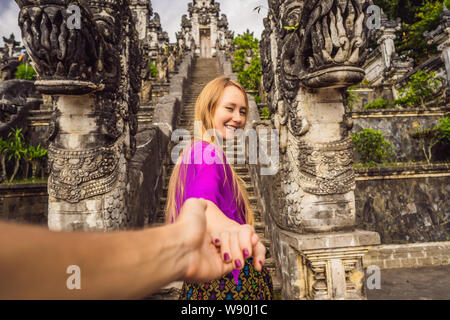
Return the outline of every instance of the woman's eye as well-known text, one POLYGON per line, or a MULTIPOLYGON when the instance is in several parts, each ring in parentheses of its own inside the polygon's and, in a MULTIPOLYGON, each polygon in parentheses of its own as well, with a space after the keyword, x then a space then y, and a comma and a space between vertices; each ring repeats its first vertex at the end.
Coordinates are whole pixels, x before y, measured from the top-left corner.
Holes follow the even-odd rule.
POLYGON ((246 115, 246 111, 241 110, 243 111, 239 112, 243 115, 246 115))
POLYGON ((224 107, 228 110, 233 111, 233 108, 231 107, 224 107))

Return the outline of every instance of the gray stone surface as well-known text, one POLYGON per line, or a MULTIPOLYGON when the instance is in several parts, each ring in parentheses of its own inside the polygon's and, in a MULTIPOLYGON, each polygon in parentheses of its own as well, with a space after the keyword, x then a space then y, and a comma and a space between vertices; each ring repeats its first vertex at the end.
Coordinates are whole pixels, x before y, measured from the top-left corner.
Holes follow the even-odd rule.
POLYGON ((30 184, 12 185, 0 185, 0 219, 6 220, 18 223, 28 223, 46 226, 47 222, 48 205, 47 184, 45 183, 28 183, 30 184))
MULTIPOLYGON (((439 119, 443 118, 450 110, 449 108, 426 110, 422 109, 400 110, 372 111, 352 112, 353 125, 352 133, 358 132, 364 129, 369 128, 381 131, 386 139, 392 143, 397 161, 426 161, 420 142, 412 136, 416 129, 426 129, 431 128, 437 124, 439 119)), ((358 157, 355 152, 356 160, 358 157)))
POLYGON ((381 289, 367 290, 367 300, 450 300, 450 265, 446 266, 415 268, 393 269, 381 270, 381 289))
POLYGON ((418 169, 416 174, 422 173, 424 177, 414 177, 410 168, 397 175, 397 179, 387 177, 393 173, 386 170, 380 172, 380 178, 371 180, 358 180, 355 192, 357 224, 359 228, 379 232, 383 244, 440 241, 450 240, 450 176, 438 176, 444 174, 450 170, 443 165, 442 171, 433 174, 429 172, 427 178, 427 171, 418 169))

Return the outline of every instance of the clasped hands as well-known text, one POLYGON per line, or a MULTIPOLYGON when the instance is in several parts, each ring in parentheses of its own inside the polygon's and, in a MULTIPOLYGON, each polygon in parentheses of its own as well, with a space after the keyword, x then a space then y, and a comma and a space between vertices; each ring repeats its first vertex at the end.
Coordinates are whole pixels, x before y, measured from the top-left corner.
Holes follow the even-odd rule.
POLYGON ((199 282, 208 281, 219 278, 223 275, 229 273, 234 269, 242 269, 246 259, 253 258, 253 263, 256 270, 261 271, 265 260, 266 248, 261 242, 253 227, 249 225, 240 225, 236 223, 228 223, 223 224, 223 228, 217 228, 211 232, 207 231, 206 213, 207 201, 200 199, 188 199, 184 204, 180 214, 175 224, 179 227, 184 239, 187 250, 186 257, 186 272, 181 279, 193 282, 199 282))

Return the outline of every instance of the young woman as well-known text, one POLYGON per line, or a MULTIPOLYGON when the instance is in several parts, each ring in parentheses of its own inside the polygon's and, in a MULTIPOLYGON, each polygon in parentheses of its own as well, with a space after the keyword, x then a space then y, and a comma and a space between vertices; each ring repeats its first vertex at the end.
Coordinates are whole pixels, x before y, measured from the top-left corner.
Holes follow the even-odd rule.
POLYGON ((190 198, 201 198, 207 201, 206 217, 207 221, 207 229, 215 238, 224 260, 234 264, 234 271, 219 279, 204 283, 184 283, 180 299, 195 300, 265 300, 272 299, 272 282, 267 270, 263 268, 265 249, 261 242, 252 251, 252 245, 258 241, 257 236, 250 237, 253 221, 253 213, 250 208, 247 194, 242 181, 228 163, 220 144, 221 140, 233 139, 237 129, 243 129, 247 120, 248 102, 245 90, 236 82, 226 77, 220 77, 207 84, 197 99, 195 107, 195 121, 201 124, 201 132, 183 152, 174 169, 169 184, 166 218, 168 223, 175 221, 183 202, 190 198), (249 233, 236 228, 242 225, 248 225, 249 233), (241 240, 239 248, 230 236, 241 240))

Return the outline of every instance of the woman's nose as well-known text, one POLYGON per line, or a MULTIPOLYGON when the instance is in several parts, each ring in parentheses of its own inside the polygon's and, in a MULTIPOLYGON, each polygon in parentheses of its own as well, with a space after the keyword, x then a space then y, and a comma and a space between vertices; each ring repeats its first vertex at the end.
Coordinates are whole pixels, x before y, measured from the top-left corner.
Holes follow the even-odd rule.
POLYGON ((234 112, 233 113, 233 121, 237 122, 241 122, 243 121, 243 117, 239 110, 234 112))

